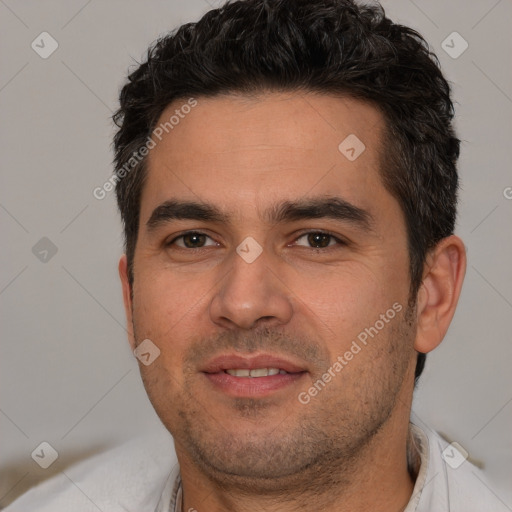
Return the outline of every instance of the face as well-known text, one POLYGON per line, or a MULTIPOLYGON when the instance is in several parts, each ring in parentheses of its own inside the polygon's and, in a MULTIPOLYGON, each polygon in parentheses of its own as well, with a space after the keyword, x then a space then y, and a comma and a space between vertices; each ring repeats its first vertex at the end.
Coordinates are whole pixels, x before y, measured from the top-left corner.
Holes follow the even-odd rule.
MULTIPOLYGON (((415 326, 407 312, 410 279, 405 223, 399 204, 384 187, 379 174, 379 154, 384 122, 376 108, 352 99, 297 93, 270 93, 254 98, 228 96, 197 99, 197 105, 159 140, 148 156, 148 174, 142 195, 139 233, 134 260, 133 302, 125 295, 128 316, 134 327, 134 346, 149 338, 161 353, 150 365, 140 365, 144 383, 155 410, 174 438, 180 463, 189 462, 216 479, 281 480, 335 462, 348 464, 391 419, 412 388, 415 326)), ((160 118, 164 123, 185 101, 172 104, 160 118)))

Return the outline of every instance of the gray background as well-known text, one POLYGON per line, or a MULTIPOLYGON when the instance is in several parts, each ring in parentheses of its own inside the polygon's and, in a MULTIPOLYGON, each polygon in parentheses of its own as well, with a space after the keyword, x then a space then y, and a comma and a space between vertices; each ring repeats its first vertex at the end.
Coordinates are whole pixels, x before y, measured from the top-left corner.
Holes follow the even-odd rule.
MULTIPOLYGON (((0 88, 1 156, 0 219, 2 238, 0 289, 2 338, 0 370, 0 506, 5 506, 31 485, 65 469, 69 464, 145 431, 162 428, 146 397, 127 339, 116 263, 121 252, 121 230, 112 192, 103 202, 93 198, 92 189, 103 184, 112 172, 110 142, 113 130, 109 117, 117 105, 117 96, 128 67, 141 59, 149 43, 179 24, 196 19, 210 7, 204 0, 169 1, 83 0, 0 0, 0 88), (48 470, 41 469, 29 455, 44 440, 58 450, 59 458, 48 470), (42 59, 30 46, 43 30, 49 32, 60 46, 48 59, 42 59), (31 249, 45 236, 57 247, 57 253, 42 262, 31 249)), ((512 229, 511 121, 512 117, 511 40, 512 5, 510 0, 427 0, 388 0, 383 3, 390 17, 419 30, 429 41, 454 89, 459 137, 463 140, 460 170, 462 185, 458 231, 468 247, 469 265, 460 305, 445 342, 430 356, 415 399, 414 420, 429 424, 463 446, 474 460, 481 461, 497 495, 511 508, 512 442, 511 330, 512 308, 512 229), (455 30, 470 44, 456 60, 443 51, 442 42, 455 30)), ((460 42, 447 43, 460 50, 460 42)))

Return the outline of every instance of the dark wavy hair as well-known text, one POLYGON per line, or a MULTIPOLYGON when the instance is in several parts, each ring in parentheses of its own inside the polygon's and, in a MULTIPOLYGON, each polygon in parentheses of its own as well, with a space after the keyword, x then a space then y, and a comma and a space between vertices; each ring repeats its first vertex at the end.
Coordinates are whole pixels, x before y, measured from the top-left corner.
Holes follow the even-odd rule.
MULTIPOLYGON (((197 22, 185 24, 153 44, 148 51, 147 59, 130 74, 120 94, 120 107, 113 117, 118 129, 114 139, 117 202, 123 219, 129 279, 133 283, 133 260, 138 232, 141 193, 146 175, 146 158, 137 161, 128 173, 125 166, 147 141, 164 109, 176 99, 234 93, 247 94, 269 91, 292 91, 342 95, 369 102, 383 114, 386 125, 383 137, 380 174, 387 189, 399 202, 405 218, 410 259, 410 304, 415 305, 426 255, 441 239, 453 233, 456 215, 458 180, 456 166, 460 142, 453 131, 452 122, 454 114, 449 85, 443 76, 437 59, 419 33, 410 28, 391 22, 380 5, 359 5, 351 0, 236 0, 208 12, 197 22)), ((418 354, 415 376, 417 382, 425 363, 425 354, 418 354)))

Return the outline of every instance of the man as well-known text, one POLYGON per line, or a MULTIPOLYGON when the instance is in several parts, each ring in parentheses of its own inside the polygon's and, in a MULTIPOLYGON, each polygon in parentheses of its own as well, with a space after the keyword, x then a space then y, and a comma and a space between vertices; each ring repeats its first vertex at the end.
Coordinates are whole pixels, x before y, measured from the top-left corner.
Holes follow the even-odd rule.
MULTIPOLYGON (((414 385, 424 367, 425 355, 440 344, 453 317, 466 266, 464 243, 453 233, 456 213, 458 140, 452 129, 453 108, 448 85, 420 35, 390 21, 379 7, 359 6, 349 0, 239 0, 207 13, 198 23, 186 25, 157 42, 121 91, 115 140, 117 198, 125 228, 126 252, 118 263, 132 348, 139 359, 142 379, 155 410, 173 438, 178 465, 172 469, 172 449, 163 441, 158 454, 141 463, 141 452, 125 451, 85 467, 79 487, 89 498, 79 510, 241 511, 498 511, 504 508, 469 462, 451 465, 447 459, 465 457, 429 430, 409 423, 414 385)), ((40 510, 75 510, 69 490, 53 483, 52 492, 61 496, 46 501, 40 510)), ((11 510, 23 510, 23 498, 11 510)), ((35 500, 45 489, 24 498, 35 500)))

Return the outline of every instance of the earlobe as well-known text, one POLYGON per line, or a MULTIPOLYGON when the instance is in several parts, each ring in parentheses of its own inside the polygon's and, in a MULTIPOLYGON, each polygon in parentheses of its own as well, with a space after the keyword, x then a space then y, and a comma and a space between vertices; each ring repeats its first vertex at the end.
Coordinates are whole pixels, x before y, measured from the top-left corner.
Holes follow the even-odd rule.
POLYGON ((128 266, 126 254, 123 254, 120 259, 118 267, 122 288, 124 306, 127 324, 126 328, 127 330, 129 340, 132 350, 135 350, 135 338, 133 330, 132 300, 131 291, 131 287, 128 276, 128 266))
POLYGON ((417 334, 414 347, 418 352, 428 353, 439 345, 445 336, 456 309, 466 269, 466 259, 465 246, 459 237, 452 235, 440 241, 436 247, 432 250, 427 259, 423 281, 418 293, 417 308, 417 334))

